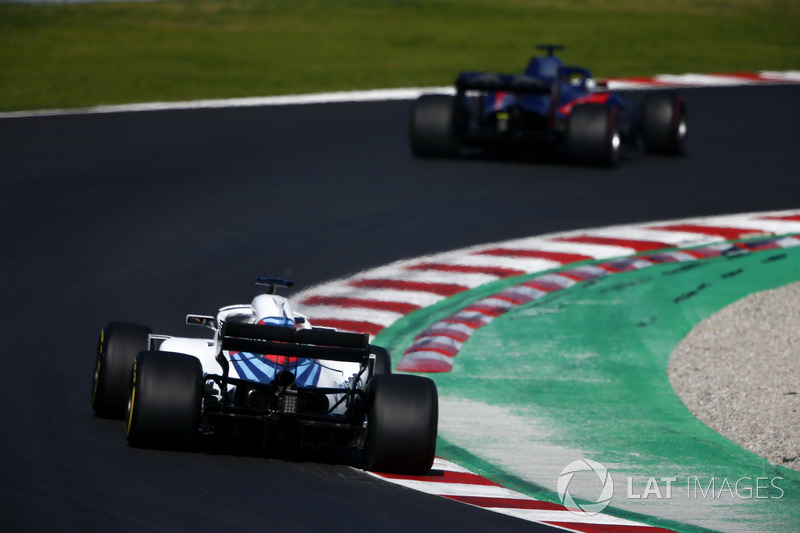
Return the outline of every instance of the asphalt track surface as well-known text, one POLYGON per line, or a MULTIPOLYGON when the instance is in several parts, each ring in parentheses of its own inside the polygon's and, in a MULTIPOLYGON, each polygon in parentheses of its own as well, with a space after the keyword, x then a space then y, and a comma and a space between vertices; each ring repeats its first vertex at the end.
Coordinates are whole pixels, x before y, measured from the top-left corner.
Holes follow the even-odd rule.
POLYGON ((400 259, 471 245, 562 230, 692 216, 796 208, 800 203, 797 148, 800 144, 800 86, 773 86, 683 90, 690 112, 689 156, 675 159, 628 155, 617 170, 584 169, 563 164, 480 160, 434 161, 412 159, 404 135, 410 102, 368 103, 1 119, 0 128, 0 220, 2 224, 2 371, 0 377, 0 528, 4 531, 158 531, 275 528, 291 531, 536 531, 532 524, 385 483, 336 461, 348 457, 268 458, 216 453, 142 450, 126 446, 122 423, 95 418, 90 407, 90 387, 97 333, 109 319, 141 322, 162 333, 186 334, 183 318, 187 312, 213 314, 220 305, 248 302, 255 293, 254 275, 290 276, 302 287, 400 259))

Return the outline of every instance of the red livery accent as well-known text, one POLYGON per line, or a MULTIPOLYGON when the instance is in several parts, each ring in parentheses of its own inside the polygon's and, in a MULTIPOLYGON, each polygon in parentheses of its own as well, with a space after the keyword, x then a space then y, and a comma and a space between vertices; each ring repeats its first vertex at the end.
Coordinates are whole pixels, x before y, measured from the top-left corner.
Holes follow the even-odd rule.
POLYGON ((587 103, 593 103, 606 104, 612 93, 608 92, 600 92, 598 93, 592 93, 586 96, 578 98, 558 108, 558 113, 565 115, 568 115, 572 110, 575 105, 587 103))

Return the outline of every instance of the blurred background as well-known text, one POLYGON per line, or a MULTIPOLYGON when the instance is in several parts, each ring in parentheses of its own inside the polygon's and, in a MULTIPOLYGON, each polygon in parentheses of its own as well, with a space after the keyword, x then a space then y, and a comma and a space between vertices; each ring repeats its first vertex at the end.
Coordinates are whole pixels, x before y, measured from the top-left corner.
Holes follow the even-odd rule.
POLYGON ((567 47, 561 55, 566 63, 589 67, 597 77, 632 77, 671 74, 800 69, 800 4, 795 0, 429 0, 179 0, 128 2, 96 2, 53 0, 0 0, 0 111, 82 107, 91 105, 275 95, 377 88, 450 85, 459 70, 521 71, 537 43, 558 43, 567 47))

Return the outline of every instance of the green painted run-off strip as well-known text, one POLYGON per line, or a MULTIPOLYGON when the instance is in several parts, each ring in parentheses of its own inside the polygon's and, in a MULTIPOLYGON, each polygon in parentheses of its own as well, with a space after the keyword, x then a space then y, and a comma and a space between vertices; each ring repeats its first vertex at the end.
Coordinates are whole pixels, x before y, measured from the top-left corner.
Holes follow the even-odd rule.
MULTIPOLYGON (((430 374, 439 387, 441 405, 439 454, 504 485, 540 499, 558 502, 556 483, 561 470, 571 461, 585 457, 606 465, 615 481, 614 497, 605 512, 680 531, 796 531, 800 520, 800 473, 771 464, 712 431, 689 412, 671 388, 666 371, 670 353, 699 321, 751 293, 775 288, 800 280, 800 248, 789 248, 682 263, 664 264, 580 283, 513 310, 480 329, 464 345, 450 374, 430 374)), ((400 355, 422 328, 459 308, 527 278, 496 282, 408 315, 379 334, 375 342, 400 355)), ((588 478, 572 496, 593 503, 599 491, 588 478)))

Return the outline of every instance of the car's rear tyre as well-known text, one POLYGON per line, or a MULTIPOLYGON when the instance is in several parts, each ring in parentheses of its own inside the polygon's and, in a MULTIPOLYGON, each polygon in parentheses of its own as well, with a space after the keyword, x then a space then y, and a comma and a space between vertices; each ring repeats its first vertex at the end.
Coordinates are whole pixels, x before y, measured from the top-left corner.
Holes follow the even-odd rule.
POLYGON ((642 108, 642 135, 646 151, 653 154, 670 155, 678 155, 684 153, 688 131, 687 111, 685 102, 674 93, 652 93, 646 98, 642 108))
POLYGON ((412 474, 422 474, 431 469, 435 455, 438 420, 438 393, 434 382, 428 378, 413 375, 385 374, 375 376, 370 382, 368 389, 371 403, 367 421, 367 434, 365 444, 365 468, 372 471, 412 474))
POLYGON ((433 95, 429 94, 420 96, 412 107, 409 123, 409 142, 412 153, 418 157, 452 157, 458 154, 459 146, 457 128, 458 111, 456 97, 448 95, 433 95))
POLYGON ((391 374, 392 368, 391 357, 388 351, 382 347, 374 345, 370 345, 370 353, 375 355, 375 360, 374 375, 385 374, 391 374))
POLYGON ((99 337, 92 388, 92 407, 97 415, 105 418, 122 419, 125 414, 129 389, 131 367, 138 352, 148 349, 149 336, 152 332, 150 328, 136 324, 117 322, 111 322, 102 329, 99 337))
POLYGON ((129 444, 138 447, 177 448, 189 446, 197 436, 200 420, 203 388, 202 365, 197 357, 171 352, 145 351, 138 354, 135 360, 129 377, 131 382, 126 423, 126 434, 129 444))
POLYGON ((604 166, 613 166, 618 163, 621 140, 617 118, 617 109, 608 105, 588 103, 577 105, 572 109, 567 122, 566 139, 566 145, 570 161, 580 164, 604 166))

